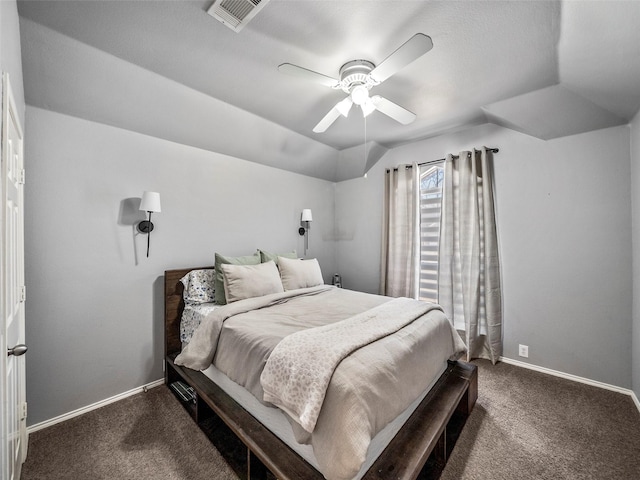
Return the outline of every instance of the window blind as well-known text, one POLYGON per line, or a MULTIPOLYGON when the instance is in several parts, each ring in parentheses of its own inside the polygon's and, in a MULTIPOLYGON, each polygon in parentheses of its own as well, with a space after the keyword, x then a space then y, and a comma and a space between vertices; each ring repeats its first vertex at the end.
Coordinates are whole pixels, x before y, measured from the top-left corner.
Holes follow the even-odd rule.
POLYGON ((420 300, 437 303, 438 254, 439 248, 440 224, 442 201, 442 192, 444 176, 443 163, 421 166, 420 187, 420 273, 419 296, 420 300))

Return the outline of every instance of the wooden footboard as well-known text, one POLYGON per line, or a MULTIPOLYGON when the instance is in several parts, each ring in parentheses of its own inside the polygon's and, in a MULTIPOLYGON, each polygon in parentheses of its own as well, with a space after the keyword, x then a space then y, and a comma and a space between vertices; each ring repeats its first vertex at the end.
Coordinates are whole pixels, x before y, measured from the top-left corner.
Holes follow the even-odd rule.
POLYGON ((367 473, 364 478, 368 480, 381 479, 415 479, 428 465, 428 471, 424 471, 422 478, 437 478, 444 467, 460 433, 477 400, 477 366, 462 362, 449 362, 448 368, 367 473))
MULTIPOLYGON (((196 395, 195 402, 182 403, 195 421, 202 427, 205 420, 213 415, 218 416, 242 442, 247 447, 247 478, 265 478, 265 471, 262 465, 280 480, 321 480, 323 476, 236 402, 203 373, 175 365, 173 360, 181 348, 179 325, 183 307, 181 278, 192 269, 165 271, 165 325, 166 381, 167 385, 180 380, 194 388, 196 395)), ((363 478, 367 480, 407 480, 437 478, 445 464, 461 431, 477 400, 478 392, 477 366, 458 361, 449 363, 447 368, 434 386, 363 478)))

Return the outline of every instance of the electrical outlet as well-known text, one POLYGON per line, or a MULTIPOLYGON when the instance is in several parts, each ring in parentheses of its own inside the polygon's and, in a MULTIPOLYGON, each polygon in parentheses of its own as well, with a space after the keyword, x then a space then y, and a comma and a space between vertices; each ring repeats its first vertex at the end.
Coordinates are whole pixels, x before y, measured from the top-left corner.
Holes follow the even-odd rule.
POLYGON ((523 357, 528 358, 528 347, 529 346, 520 344, 519 347, 519 356, 523 357))

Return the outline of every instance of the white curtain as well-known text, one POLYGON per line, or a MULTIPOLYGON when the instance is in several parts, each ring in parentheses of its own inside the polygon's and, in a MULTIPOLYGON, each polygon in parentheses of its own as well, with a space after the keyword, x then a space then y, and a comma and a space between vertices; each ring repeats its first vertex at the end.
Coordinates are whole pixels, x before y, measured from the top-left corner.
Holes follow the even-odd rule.
POLYGON ((441 223, 438 284, 438 301, 455 325, 464 325, 466 343, 468 348, 467 360, 474 358, 489 358, 494 364, 502 353, 502 315, 500 275, 493 192, 492 152, 483 147, 481 151, 462 151, 458 156, 448 155, 445 161, 445 177, 441 223))
POLYGON ((419 168, 416 163, 412 165, 401 165, 396 169, 388 169, 385 174, 381 264, 381 275, 380 294, 388 296, 418 298, 419 280, 419 253, 420 247, 419 214, 419 168))

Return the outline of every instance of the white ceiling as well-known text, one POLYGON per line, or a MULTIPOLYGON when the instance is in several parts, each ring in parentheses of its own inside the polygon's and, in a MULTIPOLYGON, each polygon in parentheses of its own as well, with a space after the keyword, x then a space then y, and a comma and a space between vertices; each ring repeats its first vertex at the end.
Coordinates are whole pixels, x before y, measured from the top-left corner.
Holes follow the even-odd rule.
POLYGON ((360 175, 392 146, 488 122, 492 122, 545 139, 628 123, 640 106, 640 1, 485 1, 271 0, 239 34, 205 13, 213 1, 19 1, 26 100, 28 104, 123 127, 329 180, 341 180, 360 175), (418 31, 432 37, 433 49, 372 90, 417 114, 417 120, 406 127, 375 111, 366 121, 355 108, 346 119, 341 117, 323 134, 312 133, 313 126, 346 94, 337 90, 280 73, 276 66, 287 61, 335 78, 342 64, 354 59, 366 59, 377 65, 418 31), (107 90, 122 80, 110 77, 115 71, 142 90, 161 89, 193 106, 191 113, 183 112, 185 126, 193 118, 225 132, 224 139, 211 139, 195 125, 182 132, 145 104, 144 92, 131 96, 141 103, 119 100, 124 87, 120 85, 117 93, 107 90), (344 168, 337 164, 357 155, 366 138, 378 158, 344 168), (257 134, 254 129, 278 141, 265 149, 263 138, 258 152, 251 153, 245 144, 257 134), (222 114, 245 119, 233 127, 219 118, 222 114))

